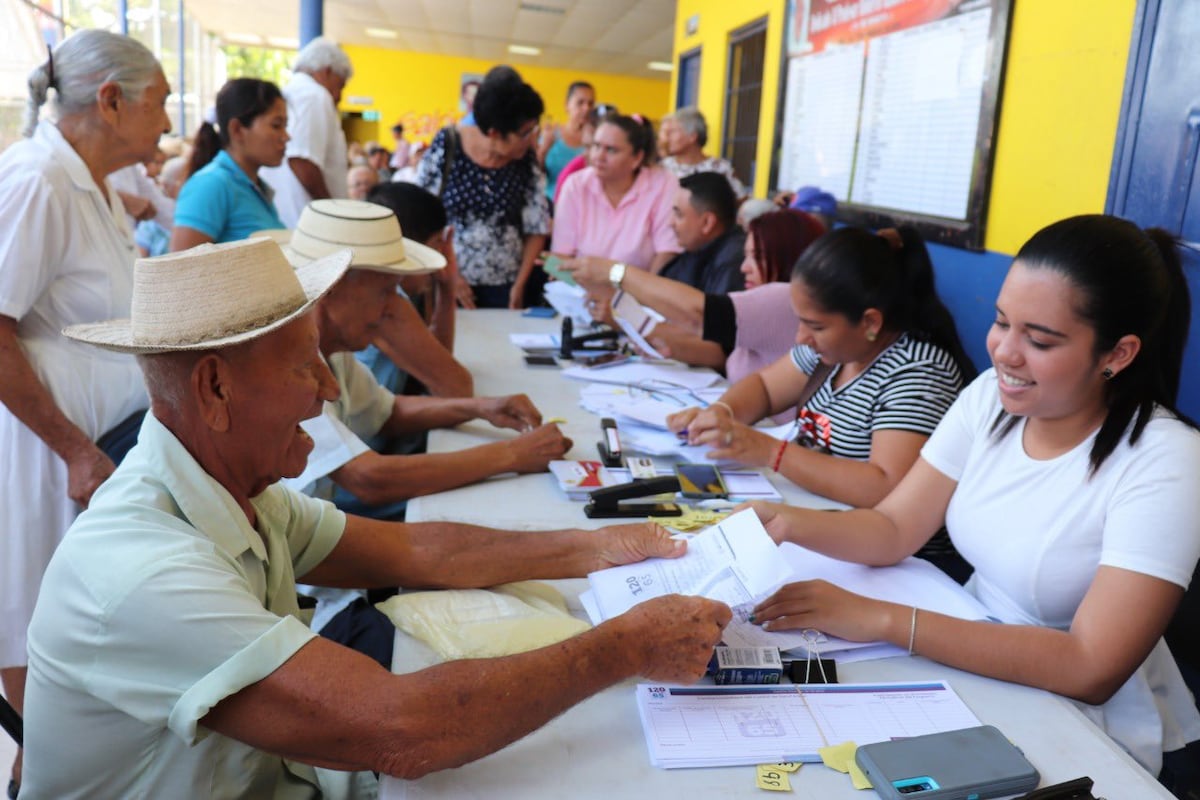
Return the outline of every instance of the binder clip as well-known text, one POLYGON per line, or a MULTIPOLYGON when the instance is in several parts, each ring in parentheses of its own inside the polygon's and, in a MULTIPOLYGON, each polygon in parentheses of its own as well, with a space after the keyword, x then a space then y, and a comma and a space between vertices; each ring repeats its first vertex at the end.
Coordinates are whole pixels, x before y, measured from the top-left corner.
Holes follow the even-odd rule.
POLYGON ((789 679, 794 683, 801 684, 833 684, 838 683, 836 663, 833 659, 821 658, 820 651, 818 645, 823 638, 820 632, 812 628, 804 630, 801 636, 805 639, 806 658, 802 660, 798 659, 784 662, 789 679))
POLYGON ((638 518, 651 516, 662 517, 682 516, 682 511, 676 503, 640 502, 628 502, 638 498, 649 497, 661 494, 678 492, 680 486, 677 476, 663 476, 599 489, 591 493, 589 501, 584 510, 587 517, 595 519, 612 518, 638 518))

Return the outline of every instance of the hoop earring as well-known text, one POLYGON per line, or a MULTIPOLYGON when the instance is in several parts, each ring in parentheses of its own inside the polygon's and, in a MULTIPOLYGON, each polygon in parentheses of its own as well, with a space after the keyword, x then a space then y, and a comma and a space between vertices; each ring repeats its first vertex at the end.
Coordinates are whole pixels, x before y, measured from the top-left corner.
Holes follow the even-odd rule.
POLYGON ((1102 377, 1106 380, 1111 380, 1115 375, 1112 369, 1107 367, 1102 370, 1102 377))

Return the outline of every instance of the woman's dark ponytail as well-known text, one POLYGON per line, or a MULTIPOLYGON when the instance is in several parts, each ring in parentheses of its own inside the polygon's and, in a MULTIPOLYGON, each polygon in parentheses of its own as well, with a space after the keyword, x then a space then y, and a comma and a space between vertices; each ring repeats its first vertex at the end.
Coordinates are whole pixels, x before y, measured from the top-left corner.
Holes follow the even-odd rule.
POLYGON ((898 230, 902 246, 897 253, 897 261, 905 282, 905 290, 902 295, 906 306, 897 323, 897 328, 934 343, 951 355, 960 369, 965 385, 975 377, 976 369, 964 349, 952 316, 937 293, 933 265, 924 241, 915 228, 903 225, 898 230))
POLYGON ((193 139, 193 143, 186 175, 193 175, 213 160, 222 148, 222 143, 219 135, 214 125, 207 121, 203 121, 193 139))

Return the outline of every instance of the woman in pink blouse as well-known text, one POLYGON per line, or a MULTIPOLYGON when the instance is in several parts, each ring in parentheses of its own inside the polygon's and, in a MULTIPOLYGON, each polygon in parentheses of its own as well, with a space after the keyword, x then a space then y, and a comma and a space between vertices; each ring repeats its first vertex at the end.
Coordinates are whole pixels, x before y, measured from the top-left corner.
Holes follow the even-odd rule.
MULTIPOLYGON (((641 303, 657 310, 669 320, 656 326, 649 340, 656 348, 683 362, 723 370, 733 384, 789 353, 794 344, 798 320, 792 307, 789 280, 794 263, 809 245, 826 231, 822 223, 813 216, 796 210, 780 210, 761 215, 749 223, 742 268, 746 290, 724 294, 709 294, 674 280, 631 270, 622 277, 621 287, 641 303)), ((580 263, 572 270, 576 280, 587 289, 603 288, 608 279, 606 272, 592 264, 580 263)))
POLYGON ((596 131, 590 152, 590 166, 569 177, 564 184, 555 210, 552 251, 563 256, 597 256, 656 273, 681 249, 671 226, 672 207, 678 187, 677 179, 656 164, 655 134, 649 122, 640 115, 611 115, 603 120, 596 131))

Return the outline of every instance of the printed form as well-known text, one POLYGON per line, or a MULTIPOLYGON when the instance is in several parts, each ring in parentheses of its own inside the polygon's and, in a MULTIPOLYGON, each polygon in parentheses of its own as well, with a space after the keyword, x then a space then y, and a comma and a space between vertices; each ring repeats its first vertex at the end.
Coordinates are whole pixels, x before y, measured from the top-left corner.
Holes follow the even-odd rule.
POLYGON ((820 762, 819 748, 848 741, 859 745, 977 726, 981 722, 944 681, 914 683, 665 687, 641 684, 637 693, 638 705, 652 765, 667 768, 750 765, 791 761, 820 762))

